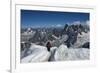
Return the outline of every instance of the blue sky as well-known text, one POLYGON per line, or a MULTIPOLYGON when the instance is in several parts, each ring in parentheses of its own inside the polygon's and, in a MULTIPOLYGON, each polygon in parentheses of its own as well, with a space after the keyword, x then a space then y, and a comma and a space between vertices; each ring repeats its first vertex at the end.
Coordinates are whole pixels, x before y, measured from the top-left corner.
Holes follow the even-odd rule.
POLYGON ((76 21, 84 22, 89 21, 89 13, 85 13, 71 12, 62 12, 48 11, 42 11, 28 10, 21 10, 21 26, 24 27, 50 27, 48 26, 52 27, 51 26, 61 25, 65 25, 67 23, 72 23, 76 21))

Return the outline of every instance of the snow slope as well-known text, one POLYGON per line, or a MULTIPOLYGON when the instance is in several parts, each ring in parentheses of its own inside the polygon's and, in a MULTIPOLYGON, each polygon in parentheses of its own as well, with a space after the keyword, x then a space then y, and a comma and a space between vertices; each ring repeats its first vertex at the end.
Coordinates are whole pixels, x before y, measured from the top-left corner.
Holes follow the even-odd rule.
POLYGON ((55 60, 58 61, 72 60, 82 60, 89 59, 89 51, 90 53, 89 49, 83 48, 73 48, 75 49, 72 48, 68 49, 66 45, 61 45, 57 50, 55 53, 55 60))
POLYGON ((31 50, 31 54, 27 56, 22 59, 21 60, 22 63, 31 62, 41 62, 48 61, 49 57, 50 57, 50 53, 47 51, 46 47, 41 46, 33 44, 32 45, 29 49, 30 52, 31 50))
POLYGON ((90 53, 89 55, 90 52, 89 49, 85 48, 73 48, 75 49, 71 48, 67 48, 67 46, 63 44, 58 47, 52 47, 50 51, 51 52, 48 52, 46 47, 33 44, 32 44, 28 51, 26 52, 30 52, 27 56, 21 59, 22 64, 23 63, 36 62, 54 61, 60 61, 75 60, 88 60, 89 58, 90 53))

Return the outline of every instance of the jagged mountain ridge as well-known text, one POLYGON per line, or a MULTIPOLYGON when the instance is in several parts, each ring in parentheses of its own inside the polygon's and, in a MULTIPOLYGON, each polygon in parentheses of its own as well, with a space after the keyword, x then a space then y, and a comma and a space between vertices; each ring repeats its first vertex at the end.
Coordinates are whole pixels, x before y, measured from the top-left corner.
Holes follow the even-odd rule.
MULTIPOLYGON (((80 24, 76 25, 72 25, 64 24, 66 25, 62 28, 40 28, 42 29, 38 28, 31 28, 30 31, 32 32, 29 32, 29 30, 23 31, 25 32, 21 34, 21 42, 25 41, 23 42, 33 43, 37 43, 35 44, 40 45, 45 46, 45 45, 48 40, 52 42, 53 46, 58 46, 62 44, 63 43, 67 45, 68 47, 72 47, 72 44, 73 46, 76 42, 78 38, 79 33, 81 35, 85 35, 82 33, 88 34, 89 30, 89 27, 86 25, 82 25, 80 24), (60 44, 58 45, 54 44, 56 43, 60 44)), ((89 42, 89 41, 90 40, 86 41, 89 42)), ((87 38, 89 37, 88 35, 87 38)))

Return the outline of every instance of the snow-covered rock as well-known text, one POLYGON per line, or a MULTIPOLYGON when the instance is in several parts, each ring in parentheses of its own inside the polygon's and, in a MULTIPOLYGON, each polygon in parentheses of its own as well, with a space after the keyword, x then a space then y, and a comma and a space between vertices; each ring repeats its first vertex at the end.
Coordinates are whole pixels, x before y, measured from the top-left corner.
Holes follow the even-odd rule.
POLYGON ((57 49, 57 47, 51 47, 50 50, 51 55, 49 59, 49 61, 55 61, 55 57, 54 56, 57 49))
POLYGON ((32 45, 27 52, 31 51, 29 52, 32 52, 27 56, 21 59, 22 64, 23 63, 34 62, 41 62, 48 61, 51 53, 47 51, 46 47, 33 44, 32 45))
POLYGON ((45 62, 50 61, 60 61, 75 60, 85 60, 89 59, 90 55, 90 50, 86 48, 76 48, 72 49, 74 48, 69 48, 65 45, 63 44, 58 47, 51 47, 50 52, 48 52, 46 47, 44 46, 43 46, 32 44, 31 46, 27 51, 27 52, 21 54, 27 55, 26 54, 28 55, 26 56, 21 59, 21 63, 37 62, 43 62, 47 61, 45 62))
POLYGON ((66 60, 68 56, 68 49, 66 45, 62 45, 56 50, 55 55, 55 60, 57 61, 66 60))
POLYGON ((57 39, 52 41, 52 45, 55 46, 59 47, 60 45, 66 41, 67 38, 68 40, 68 35, 62 35, 62 36, 57 38, 56 36, 57 39))
POLYGON ((21 41, 25 41, 26 42, 27 41, 34 36, 36 32, 34 31, 29 32, 25 31, 27 32, 21 33, 21 41))
POLYGON ((68 52, 68 56, 67 60, 84 60, 89 59, 90 55, 90 53, 89 49, 83 48, 77 48, 75 49, 69 49, 68 52))
POLYGON ((73 60, 82 60, 89 59, 90 54, 88 53, 90 53, 89 49, 83 48, 74 48, 76 49, 70 48, 68 49, 66 45, 61 45, 57 50, 55 53, 55 57, 54 55, 56 61, 60 61, 73 60))
POLYGON ((90 34, 89 32, 86 33, 82 32, 82 35, 78 34, 76 43, 73 45, 76 49, 77 48, 84 44, 85 44, 85 43, 90 41, 90 36, 89 38, 90 34))

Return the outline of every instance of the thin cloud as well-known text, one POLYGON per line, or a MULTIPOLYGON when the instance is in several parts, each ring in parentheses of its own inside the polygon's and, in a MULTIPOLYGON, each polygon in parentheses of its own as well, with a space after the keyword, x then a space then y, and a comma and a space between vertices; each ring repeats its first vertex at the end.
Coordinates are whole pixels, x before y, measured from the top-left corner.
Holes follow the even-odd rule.
POLYGON ((62 25, 61 24, 57 24, 56 27, 61 27, 62 25))

